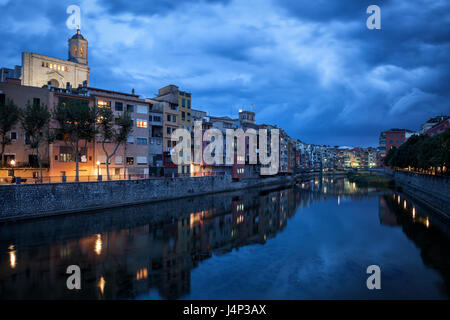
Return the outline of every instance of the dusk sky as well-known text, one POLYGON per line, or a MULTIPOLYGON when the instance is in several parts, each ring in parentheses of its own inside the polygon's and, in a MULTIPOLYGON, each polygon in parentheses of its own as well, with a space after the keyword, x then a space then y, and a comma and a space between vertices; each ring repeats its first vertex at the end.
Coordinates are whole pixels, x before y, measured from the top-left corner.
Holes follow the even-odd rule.
POLYGON ((224 0, 78 1, 36 1, 0 0, 0 68, 21 65, 21 51, 28 51, 67 60, 67 39, 76 32, 67 28, 67 6, 74 4, 81 7, 81 33, 89 42, 90 86, 130 93, 133 87, 141 97, 154 97, 160 87, 175 83, 182 90, 191 92, 193 108, 207 111, 210 115, 236 117, 240 108, 255 111, 257 122, 275 124, 285 129, 290 136, 309 143, 354 146, 377 146, 380 131, 392 128, 404 128, 418 131, 421 124, 433 116, 450 113, 450 1, 446 0, 338 0, 224 0), (381 30, 370 30, 366 28, 367 7, 373 4, 381 7, 381 30))

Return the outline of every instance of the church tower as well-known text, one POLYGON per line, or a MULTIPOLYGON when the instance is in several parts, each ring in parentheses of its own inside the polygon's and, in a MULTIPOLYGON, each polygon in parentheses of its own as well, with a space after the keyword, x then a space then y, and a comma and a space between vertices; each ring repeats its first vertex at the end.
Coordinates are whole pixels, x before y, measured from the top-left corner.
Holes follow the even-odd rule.
POLYGON ((81 64, 87 65, 88 63, 88 41, 81 35, 80 30, 81 29, 77 29, 77 33, 69 39, 69 59, 67 60, 81 64))

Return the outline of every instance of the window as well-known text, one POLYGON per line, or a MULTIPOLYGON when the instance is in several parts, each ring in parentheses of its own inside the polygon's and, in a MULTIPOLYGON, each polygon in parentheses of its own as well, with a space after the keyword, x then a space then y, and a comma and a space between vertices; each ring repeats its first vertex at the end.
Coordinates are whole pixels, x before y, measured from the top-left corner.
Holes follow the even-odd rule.
POLYGON ((72 153, 72 148, 67 146, 60 146, 60 150, 59 159, 60 162, 70 162, 74 161, 72 153))
POLYGON ((162 121, 161 116, 153 116, 153 121, 156 122, 161 122, 162 121))
POLYGON ((161 145, 161 140, 159 139, 157 139, 157 145, 161 145))
POLYGON ((67 66, 65 68, 66 73, 67 72, 69 71, 69 70, 67 66))
POLYGON ((127 105, 127 111, 130 112, 134 112, 134 105, 128 104, 127 105))
POLYGON ((182 117, 182 121, 185 121, 185 112, 182 112, 181 119, 182 117))
POLYGON ((117 102, 116 100, 115 105, 115 111, 123 111, 123 103, 121 102, 117 102))
POLYGON ((168 113, 167 117, 167 121, 170 122, 171 121, 171 117, 168 113))
POLYGON ((171 141, 167 141, 167 147, 170 148, 171 146, 171 141))
POLYGON ((139 145, 147 145, 147 138, 141 137, 137 137, 136 140, 136 144, 139 145))
POLYGON ((98 155, 100 156, 97 156, 97 161, 98 161, 102 164, 106 164, 106 156, 102 155, 98 155))
POLYGON ((97 101, 97 106, 100 108, 110 108, 110 101, 100 100, 97 101))
POLYGON ((149 115, 149 121, 152 122, 152 115, 149 115))
POLYGON ((171 133, 171 128, 169 127, 167 127, 167 135, 170 135, 171 133))
POLYGON ((81 46, 80 49, 80 56, 83 57, 83 48, 85 47, 81 46))
POLYGON ((115 117, 114 119, 114 123, 115 125, 119 125, 119 118, 115 117))
POLYGON ((146 114, 148 113, 148 109, 146 105, 137 105, 137 109, 136 112, 142 114, 146 114))
POLYGON ((148 127, 147 122, 146 120, 137 119, 136 123, 137 127, 142 128, 146 128, 148 127))
POLYGON ((191 116, 189 112, 187 115, 187 121, 191 121, 191 116))
POLYGON ((17 140, 17 133, 15 132, 10 132, 10 139, 13 141, 17 140))
POLYGON ((127 140, 127 144, 133 144, 134 142, 134 137, 132 136, 128 136, 127 140))
POLYGON ((184 98, 182 98, 182 107, 185 107, 186 105, 186 99, 184 98))
POLYGON ((6 99, 6 97, 4 93, 1 93, 0 96, 0 104, 4 104, 6 99))
POLYGON ((74 49, 74 56, 77 56, 77 47, 75 44, 74 49))
POLYGON ((147 163, 147 157, 143 156, 138 156, 137 158, 136 156, 136 161, 138 165, 146 165, 147 163))
POLYGON ((133 165, 134 163, 134 158, 132 157, 126 157, 126 161, 127 165, 133 165))
POLYGON ((175 124, 176 120, 176 115, 173 115, 172 118, 172 122, 174 122, 175 124))
POLYGON ((187 100, 187 106, 190 110, 191 106, 191 100, 187 100))
POLYGON ((122 156, 115 156, 115 164, 122 164, 122 156))

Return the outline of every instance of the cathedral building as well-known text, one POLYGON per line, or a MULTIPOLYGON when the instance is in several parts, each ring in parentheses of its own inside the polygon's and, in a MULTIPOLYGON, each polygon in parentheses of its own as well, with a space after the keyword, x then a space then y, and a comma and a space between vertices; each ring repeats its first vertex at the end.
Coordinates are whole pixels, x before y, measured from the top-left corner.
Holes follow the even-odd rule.
POLYGON ((68 60, 64 60, 28 52, 22 52, 22 69, 21 84, 27 86, 40 87, 50 85, 57 88, 66 88, 68 84, 69 86, 75 88, 81 85, 89 86, 89 77, 90 69, 88 65, 88 41, 81 35, 79 28, 76 34, 71 37, 68 41, 68 60))

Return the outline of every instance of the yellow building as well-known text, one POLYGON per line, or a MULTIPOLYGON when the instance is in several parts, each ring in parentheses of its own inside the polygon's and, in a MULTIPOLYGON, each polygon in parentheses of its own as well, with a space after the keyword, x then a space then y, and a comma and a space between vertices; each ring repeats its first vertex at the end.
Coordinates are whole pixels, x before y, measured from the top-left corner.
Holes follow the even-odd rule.
POLYGON ((192 124, 191 117, 191 94, 186 92, 180 91, 178 93, 178 100, 179 112, 178 123, 180 128, 188 129, 190 132, 192 124))

